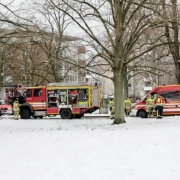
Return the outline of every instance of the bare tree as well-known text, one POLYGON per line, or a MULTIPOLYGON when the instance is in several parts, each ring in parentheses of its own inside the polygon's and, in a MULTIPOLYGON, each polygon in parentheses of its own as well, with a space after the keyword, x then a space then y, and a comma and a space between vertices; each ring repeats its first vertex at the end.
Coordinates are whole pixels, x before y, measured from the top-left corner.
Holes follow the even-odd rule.
MULTIPOLYGON (((0 4, 6 11, 8 15, 4 14, 0 20, 0 21, 7 25, 11 25, 11 27, 15 29, 17 36, 12 37, 16 39, 15 42, 11 43, 11 48, 14 49, 16 48, 21 58, 21 63, 19 59, 20 67, 16 67, 11 68, 11 73, 18 72, 19 76, 16 76, 16 80, 20 79, 19 80, 26 84, 36 85, 45 84, 49 81, 63 81, 68 73, 72 70, 77 73, 76 67, 71 65, 65 68, 62 74, 62 67, 65 66, 66 62, 73 64, 77 63, 71 55, 67 56, 64 52, 72 53, 72 48, 68 47, 71 46, 65 42, 72 41, 72 37, 65 36, 65 30, 71 21, 70 19, 66 18, 66 14, 60 10, 56 9, 49 4, 48 1, 44 1, 38 2, 34 1, 27 9, 20 6, 17 11, 10 8, 10 4, 0 4), (22 12, 24 12, 23 19, 21 16, 22 12), (35 13, 38 16, 34 16, 35 13)), ((73 40, 79 39, 78 37, 73 40)), ((68 11, 67 7, 65 10, 68 11)))
POLYGON ((175 72, 177 81, 180 85, 180 62, 179 45, 179 18, 178 1, 176 0, 171 0, 170 2, 166 2, 166 0, 163 0, 162 2, 162 6, 163 12, 162 17, 164 26, 165 34, 168 44, 170 52, 172 55, 174 61, 176 74, 175 72))
MULTIPOLYGON (((29 18, 26 24, 23 24, 25 20, 21 18, 21 23, 17 24, 20 26, 24 25, 23 27, 34 32, 38 32, 35 37, 38 35, 42 42, 40 44, 37 40, 33 40, 35 44, 37 42, 46 53, 49 64, 56 79, 57 65, 57 60, 66 61, 72 65, 76 65, 80 68, 82 67, 71 59, 62 57, 62 39, 63 31, 61 19, 62 15, 65 22, 69 22, 69 20, 73 20, 77 26, 83 30, 87 36, 86 44, 91 47, 92 55, 86 65, 86 70, 90 71, 110 79, 113 81, 115 89, 115 119, 113 124, 125 123, 123 103, 124 97, 124 86, 127 79, 128 70, 128 66, 133 66, 138 65, 136 69, 142 67, 139 71, 140 73, 143 67, 141 64, 143 56, 154 49, 165 44, 163 38, 164 34, 159 32, 154 33, 156 28, 162 28, 162 18, 159 18, 161 14, 157 12, 162 6, 163 1, 159 0, 154 1, 152 0, 84 0, 47 0, 42 3, 35 4, 36 6, 40 6, 40 12, 46 21, 32 21, 33 17, 29 18), (105 74, 107 71, 112 72, 113 76, 109 77, 105 74), (52 40, 57 39, 60 43, 54 45, 52 40), (71 19, 66 19, 68 17, 71 19)), ((178 26, 174 24, 176 31, 178 26)), ((169 40, 168 44, 173 44, 169 40)), ((177 47, 177 41, 176 43, 176 49, 177 47)))
MULTIPOLYGON (((146 38, 146 33, 150 33, 151 30, 157 26, 157 19, 156 21, 151 17, 154 13, 152 9, 151 10, 152 5, 159 6, 159 2, 155 2, 144 0, 110 0, 100 0, 102 1, 97 0, 93 1, 87 0, 76 0, 72 1, 68 0, 62 0, 62 4, 51 0, 50 1, 57 9, 61 9, 61 5, 65 5, 70 8, 71 8, 71 12, 64 12, 90 37, 92 46, 95 52, 91 62, 100 57, 100 58, 104 59, 105 64, 108 65, 113 73, 113 77, 111 78, 114 83, 115 91, 115 119, 113 124, 125 123, 124 115, 123 100, 123 94, 124 81, 127 71, 128 64, 136 60, 144 54, 156 47, 160 46, 161 43, 156 43, 160 39, 156 38, 153 42, 144 41, 145 36, 146 38), (100 27, 98 33, 96 29, 92 27, 92 23, 98 23, 99 27, 100 27)), ((101 64, 96 63, 97 67, 101 64)))
MULTIPOLYGON (((34 1, 32 6, 31 4, 32 9, 31 14, 33 12, 37 14, 42 18, 34 17, 35 16, 29 18, 34 19, 32 20, 34 24, 34 26, 32 30, 36 34, 34 38, 33 39, 33 43, 39 45, 46 55, 46 60, 48 68, 50 69, 49 74, 51 74, 52 80, 57 82, 64 81, 64 80, 66 76, 74 67, 71 66, 67 68, 63 68, 67 62, 74 63, 72 62, 77 63, 71 56, 66 56, 66 54, 70 54, 72 53, 72 49, 70 43, 67 44, 68 41, 76 41, 79 38, 74 38, 74 40, 72 38, 65 35, 65 31, 68 26, 71 22, 71 21, 64 12, 60 10, 55 8, 47 1, 42 2, 38 2, 34 1), (62 69, 63 69, 63 73, 62 74, 62 69), (69 53, 64 53, 67 52, 69 53)), ((67 7, 63 7, 64 11, 68 12, 68 8, 67 7)))
MULTIPOLYGON (((32 28, 32 21, 29 20, 31 19, 26 19, 19 15, 21 11, 21 6, 17 7, 13 7, 13 3, 14 1, 9 2, 11 3, 5 3, 7 4, 0 3, 0 6, 2 10, 0 14, 1 31, 0 35, 1 47, 1 51, 3 48, 1 55, 3 55, 1 58, 1 64, 3 64, 1 67, 2 74, 4 75, 3 79, 9 76, 10 80, 10 81, 17 82, 21 83, 22 82, 26 84, 29 83, 31 84, 33 82, 29 82, 29 76, 28 72, 30 67, 27 61, 29 53, 27 51, 30 45, 28 41, 30 38, 27 36, 31 33, 29 33, 32 28), (4 54, 6 55, 8 56, 4 56, 4 54), (4 50, 5 53, 3 53, 4 50)), ((11 82, 3 82, 6 83, 6 84, 11 82)), ((42 73, 41 76, 42 78, 42 73)))

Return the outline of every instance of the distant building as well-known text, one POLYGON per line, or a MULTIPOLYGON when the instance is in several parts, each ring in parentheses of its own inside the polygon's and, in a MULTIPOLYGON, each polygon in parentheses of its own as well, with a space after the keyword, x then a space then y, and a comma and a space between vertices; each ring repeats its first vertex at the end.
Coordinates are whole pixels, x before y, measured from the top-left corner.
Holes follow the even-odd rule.
MULTIPOLYGON (((162 71, 157 71, 157 75, 156 75, 153 70, 153 73, 146 73, 146 71, 143 73, 139 73, 135 71, 132 71, 128 76, 128 95, 134 98, 135 99, 140 99, 146 95, 150 90, 156 86, 160 85, 171 84, 177 84, 177 83, 174 72, 174 65, 172 59, 172 57, 168 56, 163 59, 158 68, 164 70, 162 71), (170 73, 166 73, 167 70, 170 73)), ((114 95, 114 85, 111 79, 99 76, 100 82, 102 82, 102 95, 106 97, 113 97, 114 95)), ((106 76, 111 77, 113 76, 112 72, 108 71, 106 71, 105 74, 106 76)), ((93 82, 94 81, 95 81, 94 75, 91 75, 91 77, 89 77, 89 81, 93 82)))
POLYGON ((77 46, 75 42, 81 39, 80 38, 69 36, 64 36, 61 40, 56 33, 53 37, 52 33, 43 32, 45 33, 44 39, 41 39, 38 33, 34 32, 19 31, 15 31, 4 29, 0 29, 0 35, 5 37, 9 39, 7 43, 1 43, 0 61, 1 67, 0 71, 1 71, 0 77, 1 85, 23 84, 30 85, 45 85, 51 82, 61 82, 65 81, 70 82, 74 82, 85 81, 85 70, 80 67, 85 67, 85 56, 86 50, 84 46, 77 46), (48 41, 44 44, 45 39, 48 41), (51 42, 51 38, 54 37, 51 42), (79 67, 75 66, 79 64, 79 67), (60 40, 62 41, 60 44, 60 40))
MULTIPOLYGON (((130 75, 131 75, 129 80, 128 83, 129 95, 137 98, 140 99, 146 95, 150 90, 156 86, 160 85, 173 84, 177 84, 177 83, 174 72, 174 66, 173 61, 171 56, 167 56, 169 57, 164 57, 164 59, 159 64, 158 69, 154 69, 153 72, 154 73, 145 73, 147 72, 141 73, 137 73, 136 71, 132 71, 130 75), (157 70, 160 69, 164 71, 157 70), (170 73, 165 73, 168 72, 170 73)), ((157 68, 156 66, 155 68, 157 68)))

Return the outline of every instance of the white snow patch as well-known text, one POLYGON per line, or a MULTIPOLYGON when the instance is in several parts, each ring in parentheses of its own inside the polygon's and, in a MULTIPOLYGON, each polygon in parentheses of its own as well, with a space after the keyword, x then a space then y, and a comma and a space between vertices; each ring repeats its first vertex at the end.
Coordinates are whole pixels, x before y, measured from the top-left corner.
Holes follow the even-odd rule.
POLYGON ((129 117, 125 119, 127 123, 119 125, 111 125, 112 120, 105 118, 98 118, 74 120, 65 120, 49 118, 45 119, 17 120, 5 116, 0 118, 0 179, 5 180, 95 180, 108 180, 112 179, 117 180, 179 180, 180 174, 180 155, 179 151, 180 147, 180 120, 179 116, 171 117, 165 117, 162 119, 145 119, 129 117))

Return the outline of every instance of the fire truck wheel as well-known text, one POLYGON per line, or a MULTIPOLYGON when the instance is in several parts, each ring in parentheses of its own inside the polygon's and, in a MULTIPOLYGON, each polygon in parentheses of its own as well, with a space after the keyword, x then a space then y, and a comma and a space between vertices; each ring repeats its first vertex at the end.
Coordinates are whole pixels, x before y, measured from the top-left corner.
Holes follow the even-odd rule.
POLYGON ((20 117, 21 115, 21 119, 30 119, 30 111, 27 109, 23 109, 21 112, 20 117))
POLYGON ((72 113, 70 109, 62 109, 60 112, 61 118, 64 119, 72 119, 72 113))
POLYGON ((139 116, 137 117, 146 118, 147 118, 147 112, 144 110, 139 110, 137 115, 139 116))

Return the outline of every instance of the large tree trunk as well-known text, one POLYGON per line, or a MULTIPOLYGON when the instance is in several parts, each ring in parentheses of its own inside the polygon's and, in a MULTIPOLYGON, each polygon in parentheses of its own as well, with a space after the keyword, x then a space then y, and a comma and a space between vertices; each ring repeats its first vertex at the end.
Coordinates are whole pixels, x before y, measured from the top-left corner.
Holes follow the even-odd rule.
POLYGON ((176 77, 179 84, 180 84, 180 64, 179 60, 180 62, 179 46, 179 29, 178 16, 177 12, 178 14, 177 4, 177 0, 172 0, 172 8, 173 14, 172 25, 174 33, 174 51, 173 51, 175 55, 175 59, 176 73, 176 77))
POLYGON ((113 122, 113 124, 121 124, 126 122, 124 118, 124 99, 123 95, 124 87, 123 81, 124 83, 124 74, 123 69, 119 69, 114 72, 114 86, 115 90, 114 88, 115 94, 115 118, 113 122))
POLYGON ((165 34, 168 42, 169 48, 174 60, 175 68, 175 74, 178 84, 180 84, 180 62, 179 45, 179 28, 178 17, 177 0, 171 0, 172 6, 172 18, 171 22, 172 26, 172 31, 171 33, 171 30, 169 26, 169 18, 166 13, 166 5, 165 7, 166 1, 164 0, 163 3, 163 14, 164 20, 165 34), (174 37, 172 39, 171 34, 173 33, 174 37))
MULTIPOLYGON (((128 99, 126 98, 129 97, 128 90, 128 76, 127 78, 128 74, 126 74, 124 78, 124 99, 128 99)), ((127 70, 126 71, 127 73, 127 70)))

